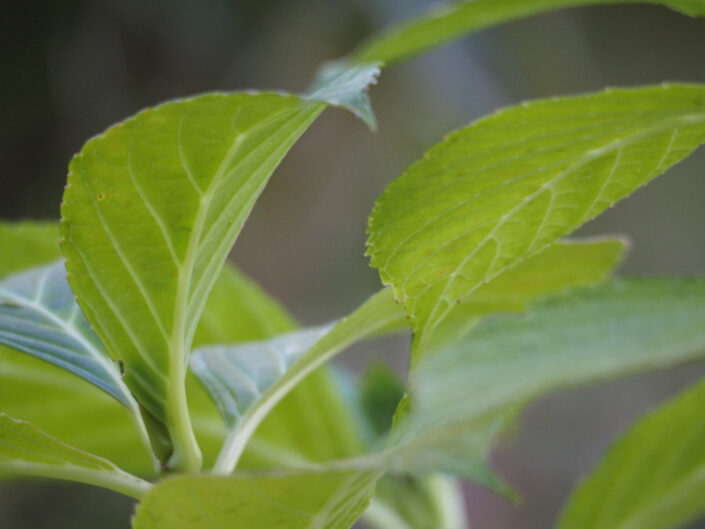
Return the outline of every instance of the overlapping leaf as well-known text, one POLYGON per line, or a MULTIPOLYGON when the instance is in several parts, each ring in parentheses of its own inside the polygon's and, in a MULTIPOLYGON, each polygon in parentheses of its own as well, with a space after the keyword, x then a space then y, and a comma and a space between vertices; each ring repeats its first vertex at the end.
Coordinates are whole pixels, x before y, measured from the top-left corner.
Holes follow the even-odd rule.
POLYGON ((16 223, 0 222, 0 247, 7 249, 0 260, 0 278, 4 277, 17 272, 56 260, 60 257, 58 224, 55 222, 25 221, 16 223))
MULTIPOLYGON (((615 3, 614 0, 467 0, 442 6, 411 20, 402 22, 379 35, 374 36, 353 55, 356 60, 363 63, 380 61, 388 65, 407 59, 476 31, 531 15, 564 8, 615 3)), ((646 3, 662 5, 692 16, 705 16, 705 6, 701 0, 621 0, 621 3, 646 3)))
POLYGON ((705 402, 705 382, 700 383, 643 417, 615 442, 599 465, 576 491, 568 503, 557 526, 563 529, 585 529, 599 527, 605 529, 669 529, 683 526, 705 512, 705 456, 702 447, 705 442, 705 425, 702 419, 703 406, 705 402))
POLYGON ((705 88, 694 85, 668 85, 630 90, 611 90, 598 94, 535 102, 505 110, 450 135, 388 187, 377 203, 370 219, 369 254, 384 283, 393 285, 396 297, 403 301, 416 333, 414 347, 417 356, 428 344, 433 330, 457 304, 487 281, 575 229, 691 153, 705 138, 705 88))
POLYGON ((0 412, 0 472, 54 478, 67 479, 107 487, 122 493, 139 498, 150 488, 149 484, 122 471, 111 462, 62 443, 35 428, 25 421, 16 420, 0 412))
MULTIPOLYGON (((312 371, 351 344, 359 340, 379 333, 406 328, 407 323, 402 311, 394 301, 390 290, 386 289, 376 294, 351 315, 332 328, 319 328, 295 332, 268 342, 200 350, 195 352, 192 363, 195 374, 202 380, 217 403, 225 419, 231 426, 231 432, 217 465, 219 471, 230 474, 251 434, 273 406, 312 371)), ((623 247, 619 240, 586 243, 560 243, 514 269, 504 281, 489 284, 451 319, 443 343, 462 337, 464 330, 481 316, 496 311, 521 310, 528 301, 538 296, 558 292, 569 286, 583 285, 603 281, 622 255, 623 247)))

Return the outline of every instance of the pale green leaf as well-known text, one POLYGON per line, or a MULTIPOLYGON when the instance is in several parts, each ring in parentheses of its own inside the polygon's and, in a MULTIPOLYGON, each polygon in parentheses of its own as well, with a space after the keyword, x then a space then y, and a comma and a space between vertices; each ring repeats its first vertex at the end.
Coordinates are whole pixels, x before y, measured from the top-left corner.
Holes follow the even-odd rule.
POLYGON ((599 465, 578 488, 569 501, 557 526, 563 529, 668 529, 682 526, 705 512, 705 453, 702 448, 705 443, 705 422, 701 419, 705 400, 705 383, 701 382, 639 420, 612 445, 599 465))
POLYGON ((387 65, 409 58, 477 31, 528 16, 559 9, 572 7, 607 4, 644 3, 663 5, 692 16, 705 16, 705 4, 700 0, 507 0, 474 0, 446 4, 420 16, 394 26, 365 42, 353 56, 358 61, 363 63, 380 61, 387 65))
POLYGON ((254 528, 299 529, 348 529, 364 511, 372 494, 378 474, 373 472, 328 472, 290 473, 270 475, 243 474, 230 477, 180 477, 166 480, 153 489, 138 508, 133 523, 134 529, 158 529, 164 527, 172 529, 225 529, 254 528))
POLYGON ((504 110, 450 135, 391 184, 377 202, 370 219, 368 252, 384 283, 393 285, 396 297, 403 301, 415 332, 414 351, 416 355, 427 347, 433 330, 457 304, 487 281, 575 229, 691 153, 705 138, 705 88, 695 85, 668 85, 626 90, 611 90, 596 94, 535 102, 504 110))
POLYGON ((0 283, 0 343, 35 356, 65 369, 85 379, 114 397, 123 404, 136 410, 136 404, 129 391, 122 381, 119 367, 110 359, 77 305, 70 287, 67 283, 64 262, 61 260, 53 264, 41 266, 11 276, 0 283))
POLYGON ((478 326, 471 335, 455 346, 435 354, 423 357, 411 375, 412 410, 393 433, 393 444, 388 455, 391 468, 429 470, 452 472, 483 457, 482 434, 497 416, 551 390, 636 372, 666 367, 698 358, 705 354, 705 280, 683 280, 649 279, 616 282, 580 290, 541 302, 525 316, 496 318, 478 326))
POLYGON ((38 430, 25 421, 16 420, 0 412, 0 472, 70 480, 91 484, 111 489, 139 499, 150 488, 150 484, 122 471, 111 462, 65 444, 38 430))

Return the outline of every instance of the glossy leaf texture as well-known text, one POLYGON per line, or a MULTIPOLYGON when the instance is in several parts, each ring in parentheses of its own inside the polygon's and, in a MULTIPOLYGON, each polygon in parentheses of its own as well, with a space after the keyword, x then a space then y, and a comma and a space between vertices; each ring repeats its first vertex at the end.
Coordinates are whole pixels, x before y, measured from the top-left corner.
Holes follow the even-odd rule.
POLYGON ((83 316, 65 277, 66 273, 63 259, 53 264, 42 266, 11 276, 0 283, 0 343, 35 356, 69 371, 87 380, 112 396, 125 405, 136 409, 136 404, 129 391, 122 381, 118 365, 113 362, 83 316))
POLYGON ((62 248, 67 259, 68 277, 81 307, 112 356, 125 364, 125 382, 142 405, 169 429, 177 454, 190 467, 198 464, 192 452, 183 384, 191 341, 206 300, 226 256, 259 194, 282 157, 324 107, 322 103, 305 101, 293 96, 236 93, 212 94, 170 103, 144 111, 89 141, 72 161, 62 209, 62 248))
POLYGON ((468 0, 443 5, 414 19, 409 20, 392 27, 364 43, 352 56, 361 63, 378 62, 390 65, 414 56, 477 31, 528 16, 565 8, 620 3, 641 3, 662 5, 692 16, 705 16, 705 4, 700 0, 622 0, 618 2, 611 0, 468 0))
POLYGON ((390 454, 392 468, 454 472, 479 457, 482 447, 477 438, 497 416, 549 391, 617 376, 676 365, 705 355, 705 280, 649 279, 620 281, 582 289, 540 302, 524 316, 491 319, 477 327, 472 334, 455 346, 422 359, 411 374, 410 383, 412 402, 411 410, 393 433, 393 449, 390 454))
POLYGON ((702 447, 705 442, 705 425, 702 420, 702 412, 705 401, 705 382, 701 381, 694 386, 637 421, 611 446, 598 466, 577 489, 567 504, 558 524, 561 529, 583 529, 598 527, 606 529, 668 529, 680 527, 701 515, 705 510, 705 456, 702 447))
POLYGON ((0 412, 0 473, 16 473, 41 477, 67 479, 109 488, 134 497, 139 498, 150 488, 150 484, 122 471, 111 462, 62 443, 35 428, 25 421, 16 420, 0 412))
POLYGON ((691 153, 705 138, 705 88, 697 85, 668 85, 635 89, 611 90, 596 94, 534 102, 507 109, 451 134, 391 184, 377 202, 369 222, 368 252, 384 283, 393 285, 396 297, 403 302, 415 332, 414 352, 416 357, 428 346, 433 331, 452 309, 481 285, 575 229, 691 153))
MULTIPOLYGON (((299 331, 267 341, 231 347, 206 348, 195 353, 192 364, 194 372, 210 392, 232 430, 216 466, 219 472, 231 473, 241 452, 254 430, 272 407, 312 371, 356 341, 382 333, 407 329, 407 322, 400 307, 394 302, 391 291, 386 289, 374 295, 355 312, 332 327, 316 328, 299 331)), ((459 313, 451 319, 444 340, 459 339, 468 328, 482 316, 492 312, 522 310, 527 302, 538 296, 559 292, 566 288, 600 282, 606 278, 622 256, 623 243, 617 239, 579 243, 560 243, 511 270, 504 280, 488 284, 464 305, 458 307, 459 313)))

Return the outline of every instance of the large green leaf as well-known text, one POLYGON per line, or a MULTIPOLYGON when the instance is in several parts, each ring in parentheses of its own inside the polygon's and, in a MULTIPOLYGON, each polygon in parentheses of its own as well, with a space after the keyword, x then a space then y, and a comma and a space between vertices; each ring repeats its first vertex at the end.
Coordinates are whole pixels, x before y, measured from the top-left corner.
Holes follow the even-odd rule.
MULTIPOLYGON (((193 359, 193 370, 210 392, 231 428, 230 433, 216 466, 217 470, 226 474, 232 472, 247 441, 270 409, 312 371, 354 342, 379 333, 406 328, 407 324, 402 311, 394 301, 390 289, 386 289, 373 296, 355 312, 335 326, 298 331, 272 340, 243 345, 211 347, 195 352, 193 359)), ((623 249, 621 241, 603 241, 588 243, 560 243, 515 268, 504 281, 491 282, 476 296, 467 301, 468 306, 458 308, 459 312, 448 327, 444 343, 461 336, 468 326, 467 321, 475 322, 479 317, 495 311, 522 310, 526 302, 538 296, 558 292, 568 287, 594 283, 605 279, 621 256, 623 249)))
POLYGON ((667 6, 682 13, 694 16, 705 15, 705 4, 700 0, 473 0, 444 5, 418 17, 401 23, 374 37, 364 43, 354 55, 355 60, 363 63, 380 61, 388 65, 408 58, 462 37, 470 33, 527 16, 564 8, 582 6, 623 3, 647 3, 667 6))
POLYGON ((705 441, 705 422, 701 419, 705 401, 705 382, 701 382, 642 418, 615 442, 599 465, 576 491, 568 503, 557 526, 564 529, 667 529, 680 527, 705 512, 705 454, 702 448, 705 441))
POLYGON ((105 487, 139 499, 149 490, 150 484, 122 471, 111 462, 65 444, 38 430, 25 421, 16 420, 0 412, 0 472, 71 480, 105 487))
POLYGON ((478 435, 501 413, 551 390, 635 372, 656 369, 692 360, 705 354, 705 280, 648 279, 615 282, 580 290, 541 302, 525 316, 496 318, 478 326, 470 336, 455 346, 433 355, 423 357, 411 375, 412 409, 393 433, 393 448, 389 455, 391 468, 456 472, 466 464, 483 457, 482 443, 477 443, 478 435))
POLYGON ((182 477, 166 480, 150 492, 138 508, 133 523, 134 529, 158 529, 165 526, 171 529, 258 528, 297 529, 348 529, 363 512, 373 491, 378 474, 372 472, 329 472, 287 473, 280 475, 241 475, 230 477, 182 477))
POLYGON ((611 90, 598 94, 541 101, 507 109, 452 134, 390 184, 377 203, 370 219, 368 252, 384 283, 393 285, 396 297, 404 303, 415 332, 414 350, 416 355, 428 345, 432 332, 457 303, 495 276, 575 229, 691 153, 705 138, 705 87, 693 85, 668 85, 628 90, 611 90))
POLYGON ((189 348, 207 296, 234 241, 275 166, 326 105, 290 96, 239 93, 210 95, 169 103, 143 112, 89 141, 72 161, 62 209, 63 250, 66 257, 69 280, 85 314, 112 355, 125 363, 125 382, 149 413, 167 426, 174 446, 173 465, 196 469, 200 464, 187 412, 184 386, 189 348))

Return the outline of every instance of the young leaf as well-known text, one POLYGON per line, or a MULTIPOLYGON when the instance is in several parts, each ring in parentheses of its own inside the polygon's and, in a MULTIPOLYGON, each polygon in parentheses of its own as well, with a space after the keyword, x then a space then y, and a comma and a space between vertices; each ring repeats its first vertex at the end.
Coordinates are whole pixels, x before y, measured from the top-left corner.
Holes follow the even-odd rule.
POLYGON ((705 352, 705 280, 650 279, 615 282, 580 290, 541 302, 525 316, 496 318, 480 326, 467 338, 455 346, 422 359, 411 375, 412 409, 393 433, 390 467, 408 471, 412 468, 450 472, 477 457, 481 444, 474 442, 497 415, 551 390, 630 373, 669 366, 702 356, 705 352))
POLYGON ((705 454, 702 448, 705 441, 705 424, 702 420, 703 403, 705 399, 705 382, 701 382, 639 420, 614 443, 598 466, 578 488, 568 502, 558 524, 558 528, 571 529, 595 528, 608 529, 667 529, 680 527, 705 512, 705 454))
POLYGON ((139 499, 150 489, 150 484, 122 471, 112 463, 106 460, 82 451, 60 442, 23 421, 18 421, 0 412, 0 472, 70 480, 101 486, 139 499))
POLYGON ((173 529, 199 529, 255 527, 285 529, 348 529, 363 512, 372 494, 378 474, 374 472, 346 472, 322 471, 303 473, 286 473, 279 475, 244 474, 230 477, 179 477, 166 480, 153 489, 138 508, 133 523, 134 529, 158 529, 162 527, 173 529))
POLYGON ((119 367, 110 359, 84 317, 74 299, 73 293, 65 278, 66 273, 63 259, 50 265, 41 266, 12 276, 0 283, 0 343, 38 357, 65 369, 91 382, 127 406, 137 411, 137 406, 129 391, 122 381, 119 367))
POLYGON ((575 229, 691 153, 705 138, 705 88, 697 85, 668 85, 627 90, 611 90, 598 94, 541 101, 510 108, 450 135, 390 185, 378 201, 370 218, 368 252, 384 283, 393 285, 396 297, 403 302, 415 332, 414 351, 416 356, 427 347, 433 331, 458 302, 503 271, 575 229))
POLYGON ((317 100, 348 109, 364 122, 374 131, 376 127, 376 119, 372 110, 367 90, 369 86, 375 83, 380 72, 380 64, 376 63, 359 65, 351 64, 346 61, 339 61, 325 65, 318 75, 316 80, 309 90, 306 97, 313 100, 317 100))
POLYGON ((691 16, 705 16, 705 6, 701 0, 612 0, 476 0, 459 2, 443 6, 412 20, 405 21, 372 38, 362 46, 353 56, 360 63, 381 62, 388 65, 407 59, 441 45, 460 38, 470 33, 524 17, 563 8, 594 5, 621 3, 646 3, 663 5, 691 16))

